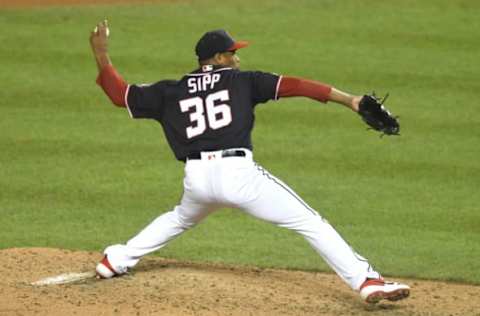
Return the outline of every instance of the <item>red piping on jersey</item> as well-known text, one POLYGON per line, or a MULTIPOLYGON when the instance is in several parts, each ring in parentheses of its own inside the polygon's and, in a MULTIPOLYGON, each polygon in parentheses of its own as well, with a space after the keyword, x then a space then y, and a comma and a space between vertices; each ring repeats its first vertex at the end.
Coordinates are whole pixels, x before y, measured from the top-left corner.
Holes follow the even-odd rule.
POLYGON ((110 99, 114 104, 120 107, 126 107, 126 94, 128 85, 121 76, 115 69, 112 64, 107 66, 103 67, 96 80, 97 84, 101 86, 104 91, 110 99))
POLYGON ((296 77, 283 76, 279 79, 280 83, 278 90, 278 97, 285 97, 302 96, 311 98, 319 101, 325 103, 329 100, 330 95, 332 87, 323 83, 316 81, 309 80, 296 77))
MULTIPOLYGON (((285 97, 302 96, 314 99, 324 103, 328 101, 332 87, 320 82, 295 77, 281 76, 278 84, 276 97, 285 97)), ((114 104, 120 107, 127 107, 127 101, 126 103, 128 85, 112 65, 106 65, 101 71, 98 76, 96 81, 102 88, 114 104)))
POLYGON ((278 79, 275 91, 275 95, 274 100, 278 100, 279 98, 279 90, 280 86, 283 76, 279 76, 279 79, 278 79))
POLYGON ((124 99, 125 105, 131 118, 133 118, 133 113, 132 113, 128 104, 128 96, 129 90, 131 86, 132 85, 127 85, 126 91, 124 97, 124 99))

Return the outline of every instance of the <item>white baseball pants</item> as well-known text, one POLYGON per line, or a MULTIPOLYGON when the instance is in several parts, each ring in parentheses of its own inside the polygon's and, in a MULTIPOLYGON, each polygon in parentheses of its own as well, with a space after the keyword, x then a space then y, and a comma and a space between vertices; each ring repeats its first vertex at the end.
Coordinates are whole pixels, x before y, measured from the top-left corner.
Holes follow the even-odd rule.
POLYGON ((358 290, 367 277, 378 278, 379 274, 373 270, 366 259, 356 254, 329 223, 310 207, 285 184, 273 176, 253 161, 251 151, 245 149, 246 157, 222 157, 222 151, 201 153, 202 159, 188 160, 185 165, 184 193, 180 203, 172 211, 162 214, 124 245, 114 245, 107 248, 104 253, 115 270, 122 272, 136 265, 141 257, 162 248, 171 240, 196 224, 213 211, 221 207, 230 207, 237 208, 258 218, 295 231, 302 235, 321 256, 352 289, 358 290))

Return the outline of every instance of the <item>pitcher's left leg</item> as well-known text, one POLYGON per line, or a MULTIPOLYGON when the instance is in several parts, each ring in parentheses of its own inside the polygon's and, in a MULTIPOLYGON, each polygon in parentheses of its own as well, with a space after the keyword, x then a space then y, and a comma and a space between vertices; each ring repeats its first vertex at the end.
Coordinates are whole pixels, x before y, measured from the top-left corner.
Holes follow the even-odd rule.
POLYGON ((163 247, 170 241, 187 230, 195 225, 210 213, 215 210, 216 206, 196 202, 192 200, 185 194, 182 199, 181 203, 175 207, 172 211, 160 215, 135 236, 129 240, 126 244, 118 244, 107 247, 104 252, 105 257, 97 267, 97 274, 103 278, 107 278, 126 273, 128 269, 134 267, 142 257, 163 247))

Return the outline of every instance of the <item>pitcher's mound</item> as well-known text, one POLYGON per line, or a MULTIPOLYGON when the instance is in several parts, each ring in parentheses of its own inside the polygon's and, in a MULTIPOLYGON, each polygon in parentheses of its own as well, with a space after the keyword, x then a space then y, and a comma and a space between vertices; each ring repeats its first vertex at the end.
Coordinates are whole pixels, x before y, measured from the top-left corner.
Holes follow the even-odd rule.
POLYGON ((411 297, 399 303, 384 303, 373 306, 367 305, 334 274, 251 268, 182 262, 152 257, 144 258, 131 274, 108 280, 96 280, 91 272, 102 254, 88 252, 38 248, 17 248, 0 250, 0 315, 184 315, 480 315, 480 287, 466 285, 409 280, 400 280, 412 286, 411 297), (61 275, 77 275, 77 280, 70 280, 65 284, 31 285, 41 280, 52 280, 61 275))

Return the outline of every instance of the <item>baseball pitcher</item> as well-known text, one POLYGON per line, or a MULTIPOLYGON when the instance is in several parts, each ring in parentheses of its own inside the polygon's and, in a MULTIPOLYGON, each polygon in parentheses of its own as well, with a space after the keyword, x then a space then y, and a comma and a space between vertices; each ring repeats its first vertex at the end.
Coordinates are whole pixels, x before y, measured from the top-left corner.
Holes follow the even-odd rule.
POLYGON ((178 205, 158 217, 125 244, 118 244, 107 247, 104 252, 105 256, 95 268, 99 278, 109 278, 122 275, 135 266, 142 257, 163 247, 170 241, 198 223, 209 214, 222 207, 237 208, 255 217, 299 233, 349 286, 358 292, 367 303, 375 303, 383 299, 394 301, 409 297, 410 289, 407 285, 385 281, 378 272, 374 270, 367 260, 352 250, 332 226, 288 186, 255 162, 252 150, 251 132, 254 126, 254 110, 257 105, 281 98, 301 96, 325 103, 331 101, 345 106, 357 113, 373 128, 385 134, 399 134, 398 121, 382 106, 382 102, 373 96, 354 96, 320 82, 289 76, 257 71, 239 71, 240 61, 237 51, 249 45, 247 41, 235 41, 225 30, 216 30, 205 33, 196 44, 195 50, 199 65, 197 69, 176 80, 163 80, 147 85, 128 84, 115 69, 108 54, 108 30, 107 21, 99 22, 89 38, 99 71, 97 82, 115 105, 126 109, 132 118, 152 119, 160 123, 166 138, 177 160, 183 162, 185 171, 183 195, 178 205))

